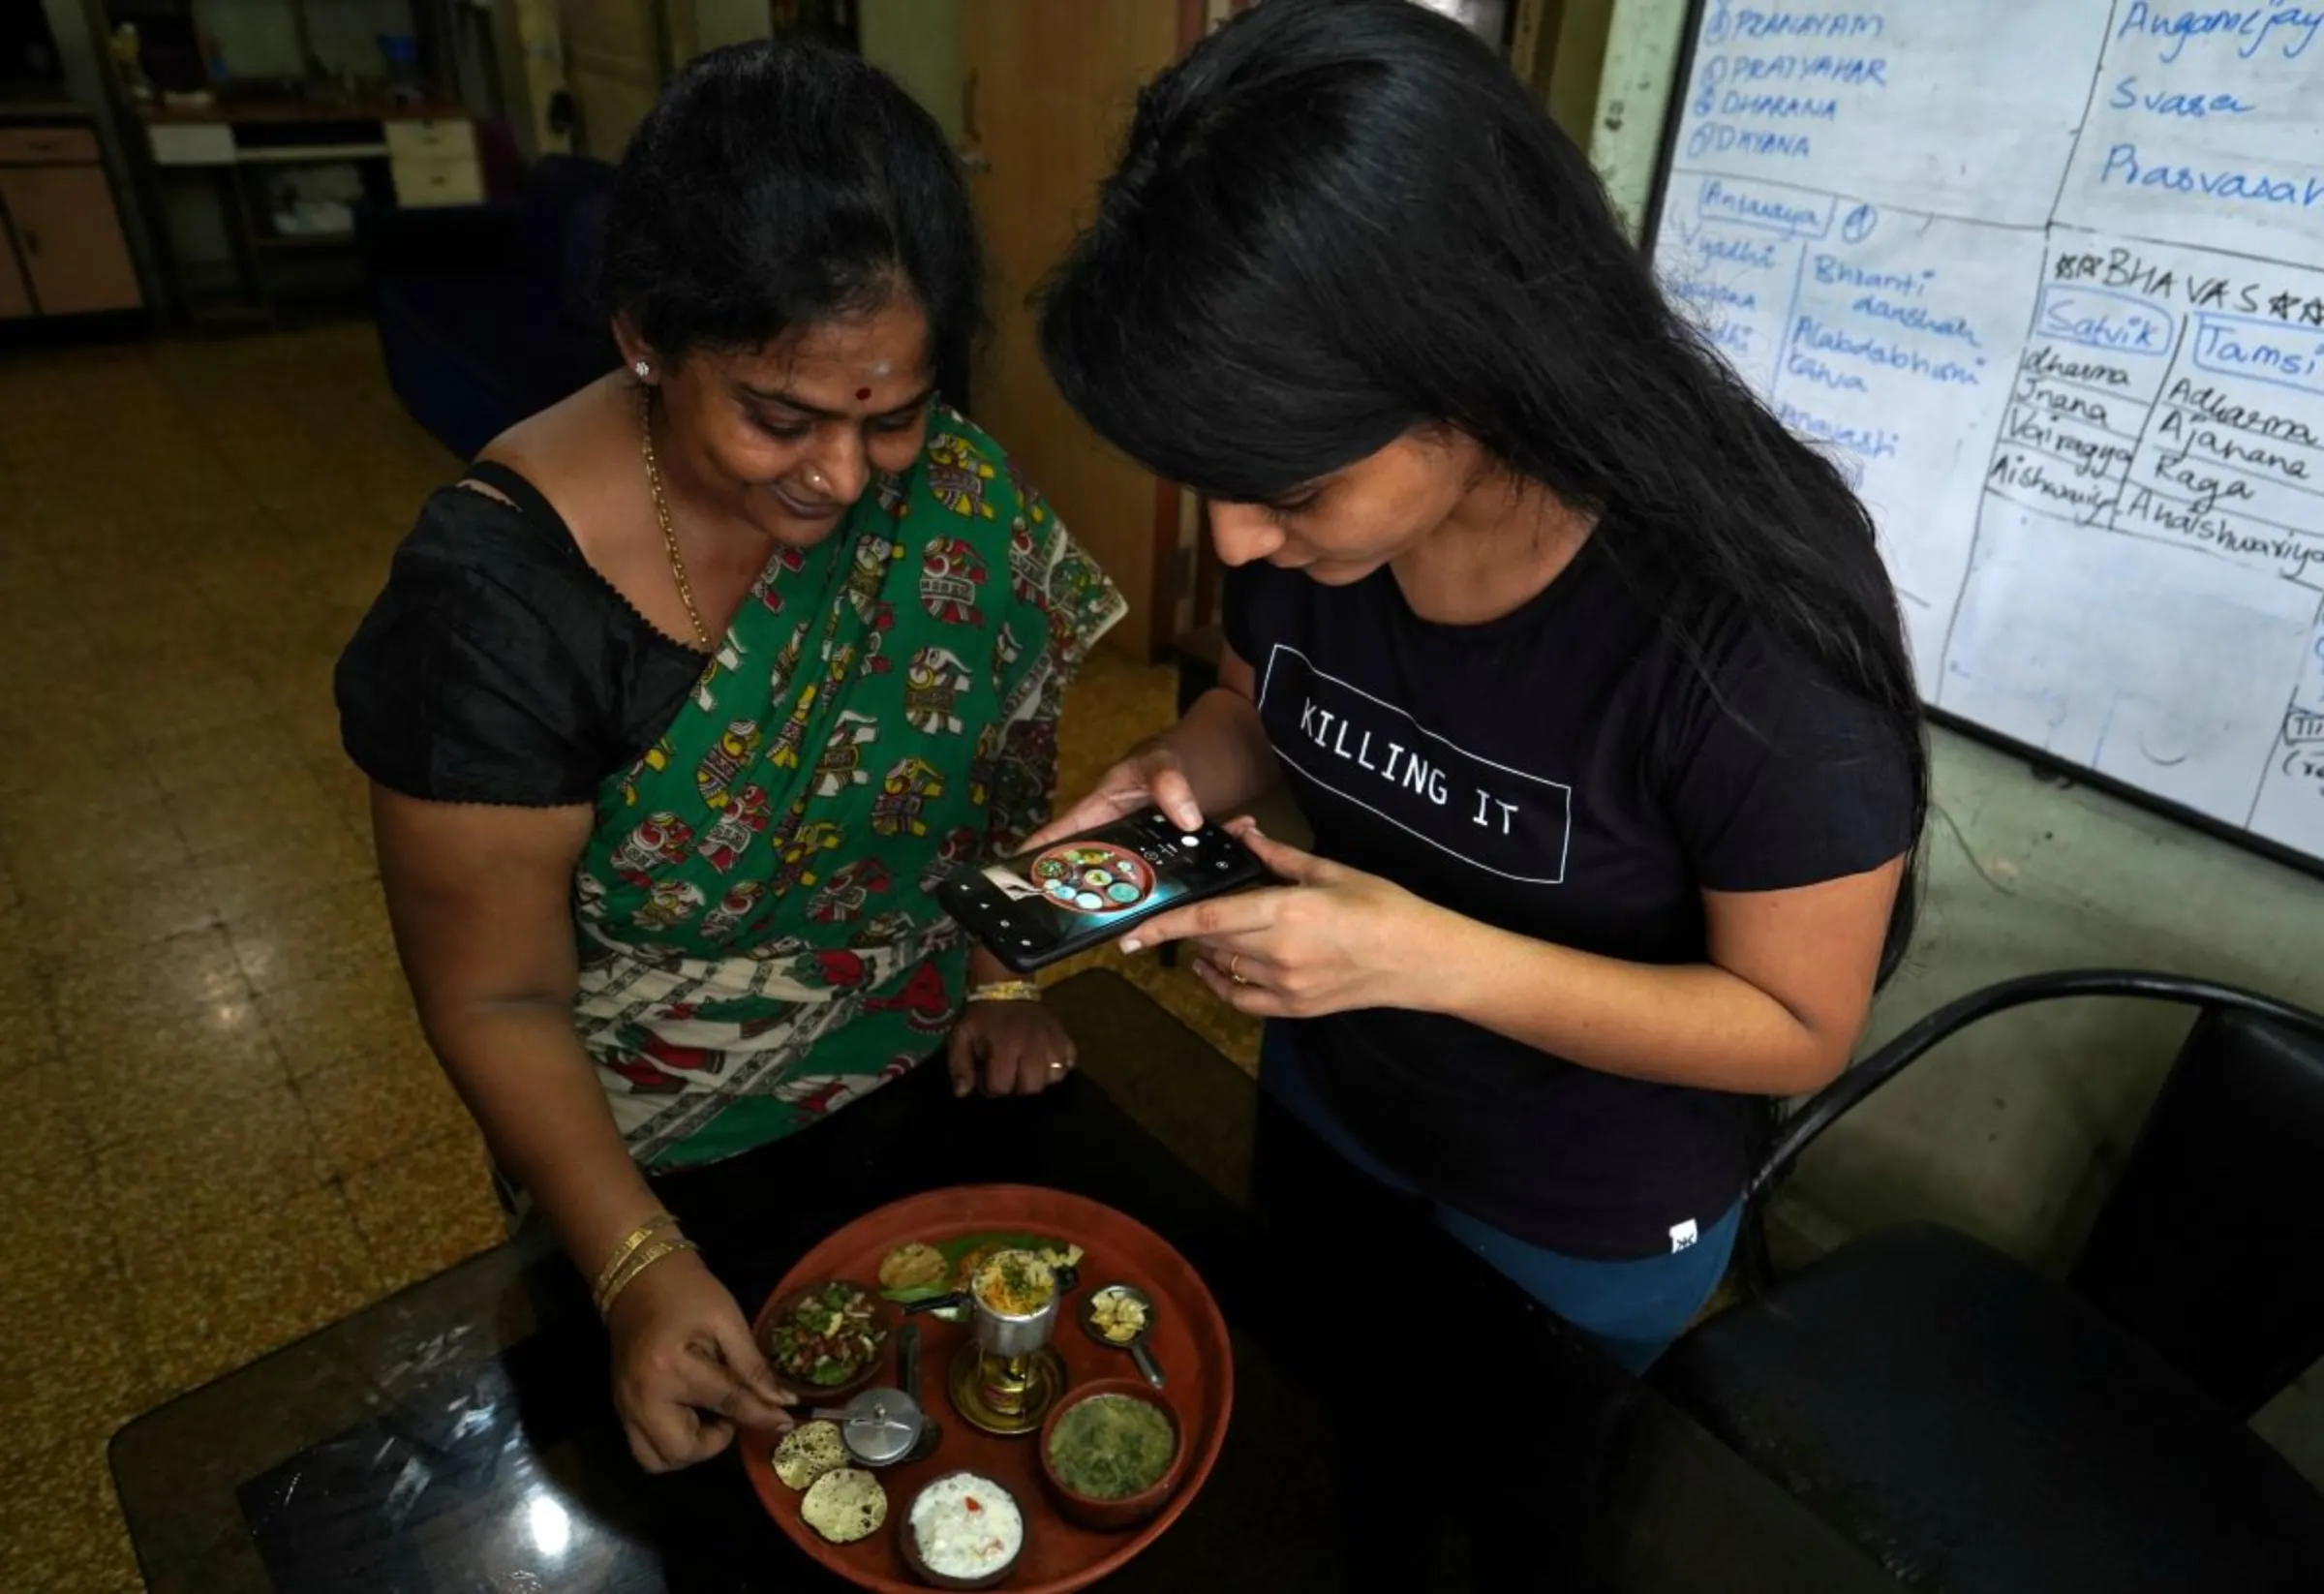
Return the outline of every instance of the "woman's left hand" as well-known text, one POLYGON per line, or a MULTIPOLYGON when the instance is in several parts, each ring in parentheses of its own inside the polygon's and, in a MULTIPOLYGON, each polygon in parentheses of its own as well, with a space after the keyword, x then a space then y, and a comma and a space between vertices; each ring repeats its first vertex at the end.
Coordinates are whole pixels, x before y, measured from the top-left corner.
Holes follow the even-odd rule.
POLYGON ((979 1088, 988 1096, 1033 1095, 1064 1080, 1078 1061, 1075 1044, 1059 1021, 1039 1001, 969 1002, 952 1029, 948 1044, 948 1064, 955 1095, 964 1096, 979 1088))
POLYGON ((1129 953, 1176 940, 1191 941, 1197 951, 1194 968, 1216 995, 1242 1013, 1264 1018, 1313 1017, 1357 1009, 1425 1006, 1428 926, 1442 911, 1391 882, 1270 841, 1246 818, 1228 827, 1285 884, 1215 899, 1157 916, 1130 932, 1121 945, 1129 953))

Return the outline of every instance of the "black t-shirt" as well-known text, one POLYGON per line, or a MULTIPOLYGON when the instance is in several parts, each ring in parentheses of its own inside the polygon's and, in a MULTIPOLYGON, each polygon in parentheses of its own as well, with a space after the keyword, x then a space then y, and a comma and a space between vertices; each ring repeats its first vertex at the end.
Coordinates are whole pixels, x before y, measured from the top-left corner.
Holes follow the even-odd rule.
MULTIPOLYGON (((1415 616, 1390 569, 1336 590, 1262 565, 1234 571, 1224 594, 1228 639, 1255 670, 1260 713, 1324 856, 1393 881, 1439 904, 1514 933, 1623 961, 1681 966, 1707 956, 1701 892, 1787 889, 1865 872, 1911 845, 1912 804, 1905 748, 1887 720, 1732 607, 1696 628, 1700 668, 1630 591, 1594 536, 1555 581, 1516 611, 1483 626, 1447 627, 1415 616)), ((1633 1080, 1575 1066, 1460 1020, 1398 1010, 1343 1014, 1292 1026, 1294 1049, 1321 1097, 1380 1158, 1438 1197, 1533 1243, 1587 1258, 1667 1254, 1737 1200, 1745 1176, 1745 1097, 1633 1080)))

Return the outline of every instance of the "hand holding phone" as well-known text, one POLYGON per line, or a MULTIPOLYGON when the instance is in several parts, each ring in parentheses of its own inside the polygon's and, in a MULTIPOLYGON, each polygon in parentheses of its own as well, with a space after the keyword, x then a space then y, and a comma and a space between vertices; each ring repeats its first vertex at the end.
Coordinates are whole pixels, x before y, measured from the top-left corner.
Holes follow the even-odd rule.
POLYGON ((938 903, 1005 965, 1024 974, 1101 944, 1167 909, 1256 885, 1268 879, 1268 870, 1238 839, 1214 823, 1183 831, 1157 809, 1147 810, 990 865, 962 867, 937 886, 938 903))
POLYGON ((1143 745, 1108 770, 1094 788, 1025 841, 1029 850, 1039 850, 1052 842, 1086 834, 1151 809, 1159 809, 1180 834, 1201 831, 1205 817, 1177 753, 1167 738, 1143 745))

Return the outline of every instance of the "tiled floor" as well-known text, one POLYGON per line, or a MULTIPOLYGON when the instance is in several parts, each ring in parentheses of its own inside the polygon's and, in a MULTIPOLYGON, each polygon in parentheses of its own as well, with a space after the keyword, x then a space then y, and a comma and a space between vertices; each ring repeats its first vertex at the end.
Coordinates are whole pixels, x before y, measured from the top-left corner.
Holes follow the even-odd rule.
MULTIPOLYGON (((339 753, 327 673, 416 506, 454 463, 403 414, 385 386, 369 329, 353 326, 281 337, 7 357, 0 370, 0 1211, 12 1232, 0 1306, 0 1590, 54 1594, 138 1586, 104 1465, 105 1440, 127 1418, 499 1239, 475 1137, 416 1033, 376 891, 362 782, 339 753)), ((1171 712, 1169 675, 1102 657, 1078 689, 1065 724, 1063 784, 1074 789, 1171 712)), ((1254 1035, 1190 980, 1144 963, 1129 972, 1248 1063, 1254 1035)))

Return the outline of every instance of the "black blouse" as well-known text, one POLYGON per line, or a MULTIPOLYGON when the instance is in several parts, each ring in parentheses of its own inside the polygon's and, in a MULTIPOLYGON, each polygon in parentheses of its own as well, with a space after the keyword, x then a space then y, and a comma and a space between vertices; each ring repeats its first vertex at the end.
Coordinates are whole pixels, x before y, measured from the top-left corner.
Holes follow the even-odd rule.
POLYGON ((632 765, 668 726, 705 665, 704 657, 655 628, 586 559, 564 521, 534 485, 505 466, 482 461, 466 475, 505 495, 508 503, 457 485, 434 493, 392 561, 388 582, 341 657, 334 677, 343 744, 354 763, 382 785, 408 796, 435 801, 541 807, 590 804, 603 780, 632 765))

